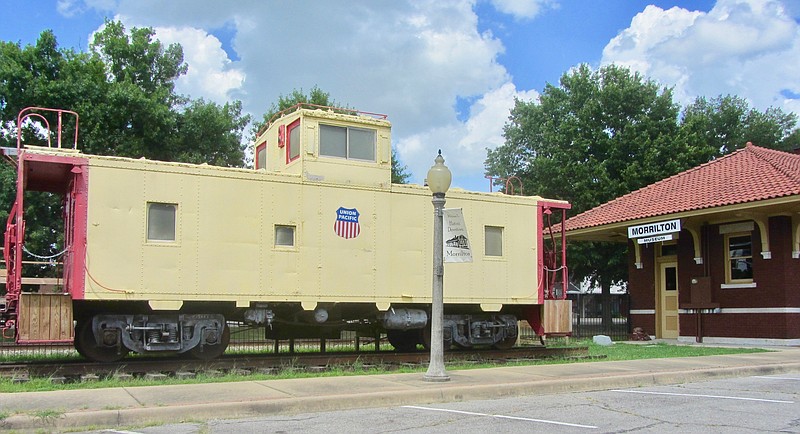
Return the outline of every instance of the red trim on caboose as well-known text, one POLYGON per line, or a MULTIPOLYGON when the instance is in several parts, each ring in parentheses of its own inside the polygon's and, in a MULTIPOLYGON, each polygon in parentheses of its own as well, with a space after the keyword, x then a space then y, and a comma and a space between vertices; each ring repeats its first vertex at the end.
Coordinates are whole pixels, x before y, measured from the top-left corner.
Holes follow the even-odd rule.
MULTIPOLYGON (((88 159, 70 156, 37 154, 24 152, 20 153, 18 188, 19 197, 26 191, 43 191, 59 194, 64 197, 65 243, 69 248, 64 258, 64 276, 65 288, 71 295, 72 299, 83 299, 85 292, 85 271, 88 212, 88 159)), ((24 217, 20 208, 20 219, 24 217)))
POLYGON ((298 140, 294 141, 291 139, 293 130, 300 128, 300 120, 299 118, 288 125, 286 129, 286 139, 287 146, 285 147, 286 151, 286 165, 298 159, 300 155, 301 151, 301 141, 298 134, 298 140), (293 158, 292 155, 294 150, 297 150, 297 154, 293 158))
POLYGON ((73 300, 78 299, 83 299, 85 295, 85 281, 88 216, 88 164, 73 167, 73 184, 71 194, 73 201, 73 217, 71 223, 72 239, 70 257, 70 266, 71 274, 68 278, 68 288, 73 300))
POLYGON ((566 254, 566 243, 564 227, 566 216, 566 210, 571 209, 571 204, 567 203, 542 200, 538 202, 537 209, 538 226, 537 227, 537 242, 538 250, 537 254, 538 286, 538 292, 539 300, 550 299, 556 299, 555 294, 550 291, 547 278, 545 267, 545 240, 544 236, 545 228, 545 211, 553 212, 557 210, 561 210, 561 221, 555 224, 561 228, 557 231, 550 227, 548 231, 553 231, 554 235, 560 236, 560 251, 552 253, 560 256, 560 265, 554 274, 561 270, 561 278, 562 290, 559 299, 566 298, 568 287, 568 270, 566 254))

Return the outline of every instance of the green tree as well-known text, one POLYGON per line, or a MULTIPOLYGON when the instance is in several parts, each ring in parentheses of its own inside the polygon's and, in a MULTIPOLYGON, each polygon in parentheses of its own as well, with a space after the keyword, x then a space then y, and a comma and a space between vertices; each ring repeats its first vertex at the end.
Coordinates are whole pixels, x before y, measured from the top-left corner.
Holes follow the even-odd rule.
MULTIPOLYGON (((486 162, 487 174, 504 177, 515 175, 523 181, 524 190, 548 197, 571 201, 573 208, 570 214, 576 214, 684 169, 687 163, 681 156, 686 145, 677 141, 679 108, 673 101, 671 91, 626 69, 613 65, 606 66, 594 71, 585 64, 561 76, 560 86, 546 85, 538 101, 528 102, 517 100, 504 130, 505 144, 489 152, 486 162)), ((602 287, 604 301, 603 318, 606 325, 611 323, 610 290, 612 284, 623 281, 626 277, 625 245, 605 243, 574 243, 569 246, 570 270, 577 281, 588 278, 602 287)))
POLYGON ((681 136, 689 144, 690 154, 690 167, 701 164, 745 146, 748 141, 755 145, 787 151, 800 144, 800 131, 797 127, 797 116, 793 113, 785 113, 781 109, 772 107, 762 112, 752 108, 746 100, 737 96, 728 95, 709 99, 701 96, 683 110, 681 125, 681 136))
POLYGON ((94 55, 104 63, 108 79, 108 90, 104 93, 105 101, 89 112, 94 124, 101 127, 106 134, 93 134, 101 131, 90 131, 85 134, 83 148, 86 153, 150 158, 169 161, 175 159, 176 146, 169 141, 181 133, 178 129, 178 119, 181 107, 187 99, 174 93, 174 82, 187 71, 188 66, 183 62, 183 49, 178 43, 165 48, 154 36, 152 28, 132 28, 129 35, 120 22, 106 22, 104 29, 96 34, 90 47, 94 55))
POLYGON ((261 121, 254 124, 253 129, 254 137, 259 130, 268 125, 269 121, 276 115, 281 112, 298 104, 302 103, 328 107, 339 107, 337 103, 331 98, 329 93, 323 91, 316 85, 311 88, 309 93, 305 94, 302 89, 295 89, 288 95, 280 94, 277 102, 273 102, 268 110, 264 114, 261 121))
POLYGON ((96 34, 91 45, 91 50, 98 55, 106 66, 113 81, 117 83, 130 83, 135 85, 147 94, 171 104, 181 99, 174 92, 174 80, 188 71, 188 65, 184 63, 183 48, 178 44, 172 44, 165 48, 159 40, 154 39, 155 33, 152 28, 132 28, 129 35, 120 21, 106 21, 104 29, 96 34))
POLYGON ((392 177, 391 182, 398 184, 406 184, 411 176, 410 172, 408 172, 408 167, 400 162, 396 155, 397 155, 396 151, 393 147, 391 156, 392 172, 392 177))
POLYGON ((242 115, 242 105, 240 101, 220 105, 200 99, 190 103, 183 112, 179 114, 177 128, 180 133, 175 135, 171 145, 175 148, 170 152, 176 161, 192 163, 206 163, 217 166, 242 167, 245 155, 245 149, 248 145, 242 140, 242 135, 245 128, 250 121, 250 115, 242 115))
MULTIPOLYGON (((105 93, 106 76, 104 66, 99 60, 86 53, 79 53, 66 49, 59 49, 54 34, 48 30, 41 34, 35 45, 22 48, 19 43, 0 42, 0 120, 6 128, 0 129, 0 142, 4 146, 16 147, 17 130, 12 127, 16 124, 17 114, 25 107, 33 106, 66 108, 75 110, 96 105, 105 93)), ((46 144, 46 139, 39 136, 33 127, 22 131, 26 143, 46 144)), ((51 125, 55 125, 56 118, 50 118, 51 125)), ((67 136, 72 136, 75 130, 69 130, 67 136)))

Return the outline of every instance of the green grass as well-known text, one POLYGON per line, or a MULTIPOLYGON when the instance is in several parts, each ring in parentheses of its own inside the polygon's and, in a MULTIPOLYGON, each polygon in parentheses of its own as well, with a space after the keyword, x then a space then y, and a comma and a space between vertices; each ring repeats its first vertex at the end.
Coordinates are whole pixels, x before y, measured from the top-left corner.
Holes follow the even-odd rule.
MULTIPOLYGON (((407 373, 424 371, 426 367, 403 367, 390 369, 382 366, 365 367, 359 362, 346 366, 334 366, 325 372, 317 373, 303 372, 288 366, 274 374, 253 373, 249 375, 229 374, 218 376, 199 373, 193 378, 179 379, 171 377, 161 380, 151 380, 137 377, 127 380, 116 379, 112 377, 93 382, 81 383, 53 384, 48 378, 35 378, 23 383, 15 383, 9 378, 0 378, 0 393, 105 388, 180 384, 217 383, 241 381, 258 381, 279 379, 367 375, 390 373, 407 373)), ((568 343, 561 341, 548 341, 548 347, 588 347, 590 358, 546 359, 514 362, 507 364, 512 366, 575 363, 586 363, 598 361, 608 361, 703 356, 763 352, 767 350, 755 348, 738 348, 672 345, 664 343, 642 344, 617 343, 610 346, 601 346, 588 341, 577 341, 573 340, 568 343)), ((498 366, 491 363, 447 363, 447 370, 458 370, 488 368, 498 366)))
POLYGON ((589 343, 589 348, 590 356, 601 357, 608 361, 663 358, 689 357, 734 354, 766 352, 769 350, 757 348, 712 347, 688 345, 672 345, 664 343, 640 344, 633 344, 617 343, 611 346, 601 346, 593 343, 589 343))

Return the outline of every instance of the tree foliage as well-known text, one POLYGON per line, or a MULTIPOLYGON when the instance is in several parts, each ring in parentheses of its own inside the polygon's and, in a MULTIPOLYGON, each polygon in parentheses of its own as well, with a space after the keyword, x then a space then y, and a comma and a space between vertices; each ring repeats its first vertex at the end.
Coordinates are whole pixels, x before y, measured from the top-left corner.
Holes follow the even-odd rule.
POLYGON ((671 92, 624 69, 611 65, 595 72, 584 65, 561 77, 560 87, 547 85, 538 102, 517 101, 504 131, 506 144, 490 152, 486 161, 488 174, 503 176, 516 175, 523 180, 526 190, 569 201, 573 202, 573 213, 578 213, 660 178, 684 165, 670 155, 675 145, 671 140, 677 133, 678 106, 673 103, 671 92))
POLYGON ((681 128, 681 138, 686 141, 694 152, 690 159, 690 167, 701 164, 743 147, 748 141, 759 146, 789 151, 800 143, 800 132, 797 128, 797 116, 793 113, 786 113, 778 108, 771 107, 763 112, 751 108, 746 100, 737 96, 727 95, 709 99, 701 96, 683 110, 681 128))
POLYGON ((155 33, 152 28, 132 28, 129 35, 121 22, 110 21, 105 23, 104 29, 95 35, 91 48, 106 66, 112 82, 133 84, 145 93, 168 103, 177 102, 181 98, 174 94, 174 80, 188 71, 188 65, 184 63, 183 48, 178 44, 172 44, 165 48, 159 40, 154 39, 155 33))
POLYGON ((401 184, 406 184, 411 176, 411 172, 408 172, 408 167, 400 162, 396 155, 396 150, 393 148, 391 156, 392 173, 391 180, 392 183, 401 184))
POLYGON ((329 107, 339 107, 337 103, 331 98, 329 93, 325 92, 315 85, 311 89, 309 93, 305 94, 302 89, 295 89, 288 95, 280 94, 277 102, 273 102, 268 110, 264 114, 261 121, 256 123, 253 127, 254 134, 268 124, 271 119, 277 114, 298 104, 303 103, 329 107))

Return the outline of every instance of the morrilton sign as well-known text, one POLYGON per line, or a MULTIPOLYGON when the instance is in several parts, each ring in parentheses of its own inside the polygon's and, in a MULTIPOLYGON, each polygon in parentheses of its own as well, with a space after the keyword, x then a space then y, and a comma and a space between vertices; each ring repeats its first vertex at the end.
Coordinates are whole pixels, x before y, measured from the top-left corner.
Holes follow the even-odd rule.
POLYGON ((644 238, 644 240, 639 240, 640 244, 645 243, 668 240, 672 238, 666 234, 670 234, 680 232, 681 228, 681 223, 679 219, 667 221, 658 222, 628 227, 628 238, 644 238))

